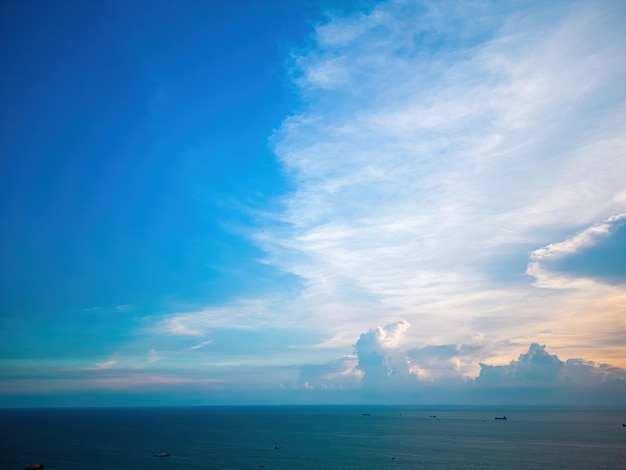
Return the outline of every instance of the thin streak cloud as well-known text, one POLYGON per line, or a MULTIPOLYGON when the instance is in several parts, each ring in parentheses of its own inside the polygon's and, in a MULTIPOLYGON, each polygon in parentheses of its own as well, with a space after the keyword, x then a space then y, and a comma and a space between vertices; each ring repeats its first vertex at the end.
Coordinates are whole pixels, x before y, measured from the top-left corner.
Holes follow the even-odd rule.
POLYGON ((187 349, 191 350, 195 350, 203 348, 208 345, 212 343, 212 340, 208 340, 192 346, 187 349))

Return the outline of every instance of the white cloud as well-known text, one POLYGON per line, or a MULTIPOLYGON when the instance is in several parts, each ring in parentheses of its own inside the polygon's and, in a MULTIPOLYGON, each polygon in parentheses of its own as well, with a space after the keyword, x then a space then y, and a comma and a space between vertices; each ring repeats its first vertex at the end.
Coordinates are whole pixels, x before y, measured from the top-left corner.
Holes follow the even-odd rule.
POLYGON ((626 213, 615 215, 610 217, 601 223, 595 224, 563 242, 551 244, 546 247, 534 251, 531 255, 531 260, 536 261, 541 261, 545 259, 553 259, 565 257, 579 252, 583 249, 593 245, 597 243, 598 239, 605 237, 609 234, 614 223, 626 219, 626 213))
POLYGON ((128 312, 134 310, 135 307, 131 304, 122 304, 114 307, 115 310, 123 312, 128 312))
MULTIPOLYGON (((305 383, 308 389, 338 390, 345 389, 370 391, 391 395, 395 392, 418 396, 423 390, 455 390, 454 400, 470 402, 474 399, 472 393, 484 389, 501 390, 505 398, 510 391, 513 398, 519 390, 548 390, 555 391, 562 389, 575 393, 580 390, 589 390, 591 394, 616 393, 626 392, 626 369, 581 359, 568 359, 564 361, 547 351, 545 346, 534 343, 516 359, 504 365, 492 365, 479 361, 496 345, 484 343, 479 336, 466 344, 429 345, 411 348, 403 336, 409 326, 407 322, 401 321, 382 327, 373 328, 360 336, 354 347, 355 355, 348 355, 327 363, 303 366, 301 370, 300 383, 305 383), (472 365, 480 365, 471 373, 472 365)), ((526 398, 532 402, 541 396, 532 393, 526 398)))
POLYGON ((397 348, 406 330, 410 327, 410 323, 404 320, 390 324, 384 327, 377 327, 361 335, 355 346, 357 352, 367 354, 373 352, 378 353, 393 348, 397 348))
POLYGON ((609 217, 601 223, 594 224, 575 235, 561 242, 553 243, 532 252, 526 273, 535 278, 535 285, 540 287, 557 288, 564 288, 581 287, 595 282, 589 279, 582 279, 558 273, 551 272, 547 264, 551 261, 562 259, 576 254, 601 242, 608 237, 618 224, 626 219, 626 212, 609 217))
POLYGON ((547 352, 545 347, 533 342, 527 353, 521 354, 517 360, 513 360, 507 365, 493 366, 481 363, 481 373, 476 379, 476 383, 482 386, 495 387, 546 387, 595 388, 606 385, 616 387, 626 391, 626 370, 624 369, 581 359, 569 359, 564 362, 556 356, 547 352))
MULTIPOLYGON (((193 310, 177 312, 165 315, 159 319, 155 325, 149 326, 146 330, 158 333, 185 336, 202 336, 213 329, 222 328, 236 328, 249 329, 271 325, 276 316, 276 300, 268 299, 240 299, 224 306, 210 307, 199 310, 193 310)), ((152 321, 149 317, 146 321, 152 321)))
POLYGON ((373 328, 362 334, 354 346, 355 355, 347 355, 325 363, 304 365, 300 369, 299 388, 311 391, 349 391, 363 397, 374 397, 378 400, 391 400, 401 398, 409 402, 422 400, 455 403, 489 403, 494 399, 507 404, 518 402, 531 404, 560 402, 581 404, 604 403, 604 399, 618 404, 626 389, 626 369, 581 359, 562 360, 537 343, 532 343, 526 352, 504 365, 493 365, 483 362, 481 358, 489 356, 490 350, 498 345, 485 343, 480 336, 474 337, 466 344, 425 345, 416 347, 404 336, 409 326, 407 322, 400 321, 381 327, 373 328))
POLYGON ((167 320, 167 325, 165 329, 167 332, 178 335, 195 336, 199 336, 203 334, 203 331, 199 329, 190 327, 185 324, 185 318, 184 316, 181 318, 172 318, 167 320))
POLYGON ((356 355, 346 355, 330 362, 319 364, 308 364, 301 366, 299 382, 301 387, 311 390, 353 390, 360 387, 363 375, 363 371, 358 368, 358 361, 356 355))
POLYGON ((560 373, 558 379, 564 383, 580 386, 592 387, 600 385, 609 384, 621 385, 626 389, 626 370, 606 364, 602 364, 582 359, 568 359, 560 373))
POLYGON ((406 380, 411 378, 408 360, 404 349, 399 348, 400 341, 410 325, 407 321, 401 321, 382 327, 378 327, 361 334, 354 347, 358 360, 357 368, 363 373, 362 380, 364 387, 372 389, 381 389, 391 384, 395 387, 403 387, 406 380))
MULTIPOLYGON (((585 3, 555 2, 548 5, 460 5, 448 15, 437 2, 384 2, 369 14, 346 19, 336 18, 317 29, 318 45, 297 62, 306 109, 288 118, 273 138, 276 152, 297 189, 283 199, 285 211, 276 215, 281 228, 269 228, 256 236, 259 244, 268 254, 268 262, 302 278, 304 289, 298 309, 313 322, 324 325, 337 337, 400 317, 421 327, 408 333, 418 343, 454 344, 475 333, 484 333, 493 343, 507 339, 536 341, 547 331, 563 331, 569 301, 566 293, 540 293, 524 279, 524 262, 507 274, 507 282, 499 282, 492 270, 521 259, 537 247, 547 245, 611 215, 624 212, 626 111, 626 34, 623 29, 624 7, 614 2, 585 3)), ((589 316, 604 299, 596 288, 585 298, 589 316)), ((585 338, 576 331, 568 342, 585 346, 585 338)), ((618 324, 615 310, 604 326, 618 324)), ((558 334, 552 340, 562 346, 566 334, 558 334)))
POLYGON ((207 340, 192 346, 187 349, 191 350, 194 350, 202 348, 212 343, 212 340, 207 340))
POLYGON ((430 345, 408 350, 407 355, 411 363, 410 367, 412 372, 416 374, 421 380, 436 381, 441 381, 451 379, 463 379, 475 377, 477 358, 484 354, 484 346, 479 343, 464 345, 449 344, 439 345, 430 345))
POLYGON ((363 374, 363 383, 365 387, 383 389, 392 383, 396 386, 408 387, 420 381, 424 382, 461 381, 471 376, 476 370, 477 357, 484 353, 484 348, 480 341, 464 345, 447 344, 443 345, 430 345, 408 348, 403 338, 410 325, 407 321, 400 321, 383 327, 374 328, 365 333, 361 334, 354 347, 358 362, 357 367, 363 374))
MULTIPOLYGON (((293 73, 303 101, 297 113, 286 118, 271 140, 294 190, 282 198, 279 212, 262 214, 267 223, 251 236, 267 255, 263 261, 299 278, 298 288, 286 293, 233 300, 223 305, 183 310, 165 316, 145 330, 160 335, 206 337, 215 329, 262 330, 300 328, 324 332, 316 348, 291 342, 303 363, 317 363, 325 357, 348 357, 356 334, 376 325, 393 325, 372 330, 359 338, 357 353, 364 383, 378 375, 435 381, 475 376, 479 362, 501 363, 518 353, 519 344, 544 343, 570 355, 626 366, 620 331, 626 331, 623 307, 626 295, 617 288, 579 279, 573 289, 541 289, 546 280, 563 282, 543 270, 545 258, 583 245, 596 236, 582 229, 626 212, 626 51, 625 8, 620 2, 464 3, 393 1, 378 4, 370 13, 332 19, 316 28, 316 43, 306 52, 295 56, 293 73), (536 277, 535 286, 524 272, 532 252, 528 273, 536 277), (401 338, 412 348, 399 348, 401 338), (481 342, 467 339, 480 334, 481 342)), ((312 376, 305 379, 313 387, 327 383, 312 376)), ((257 364, 279 358, 245 358, 257 364)), ((219 346, 211 349, 219 357, 219 346)))
POLYGON ((494 386, 521 386, 550 384, 554 382, 557 376, 565 364, 556 356, 550 354, 545 350, 545 346, 533 343, 526 354, 521 354, 517 360, 512 360, 509 365, 493 366, 481 363, 481 371, 475 382, 481 385, 494 386))

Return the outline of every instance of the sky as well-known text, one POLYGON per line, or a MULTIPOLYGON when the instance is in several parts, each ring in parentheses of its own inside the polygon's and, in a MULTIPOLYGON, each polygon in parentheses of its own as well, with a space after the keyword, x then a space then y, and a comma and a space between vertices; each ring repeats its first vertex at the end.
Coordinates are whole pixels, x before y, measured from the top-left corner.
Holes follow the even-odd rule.
POLYGON ((0 407, 359 403, 403 404, 626 405, 626 61, 626 3, 615 0, 531 2, 465 1, 267 0, 149 1, 7 0, 0 9, 0 407))

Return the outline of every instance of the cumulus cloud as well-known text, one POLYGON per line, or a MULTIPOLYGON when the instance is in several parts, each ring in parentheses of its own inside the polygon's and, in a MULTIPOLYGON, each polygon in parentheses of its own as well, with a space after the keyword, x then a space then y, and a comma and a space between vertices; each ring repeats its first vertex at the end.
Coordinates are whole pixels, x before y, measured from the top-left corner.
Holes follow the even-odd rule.
POLYGON ((553 383, 565 364, 557 356, 549 354, 545 349, 545 346, 534 343, 530 345, 528 352, 519 356, 518 360, 511 361, 510 364, 501 366, 493 366, 482 363, 480 365, 481 369, 480 373, 475 382, 482 385, 497 386, 519 386, 549 384, 553 383))
POLYGON ((386 351, 398 347, 403 335, 410 326, 410 322, 402 320, 398 322, 390 324, 384 327, 377 327, 370 330, 366 333, 361 334, 355 346, 357 353, 362 354, 368 354, 372 352, 377 352, 386 351))
POLYGON ((454 344, 430 345, 414 348, 408 348, 402 344, 403 338, 410 325, 405 319, 382 327, 376 327, 361 335, 354 346, 356 356, 358 360, 357 367, 363 374, 363 386, 374 388, 382 388, 392 385, 401 387, 410 385, 418 381, 426 383, 449 381, 464 381, 475 369, 475 357, 483 350, 483 346, 478 342, 458 345, 454 344))
POLYGON ((354 347, 358 362, 358 369, 363 372, 363 386, 379 388, 387 386, 394 382, 396 386, 406 385, 418 381, 425 383, 448 381, 462 381, 471 376, 476 369, 476 363, 475 359, 483 350, 481 338, 476 338, 468 344, 442 344, 408 348, 402 340, 410 326, 406 319, 383 327, 376 327, 365 333, 361 334, 354 347))
POLYGON ((481 364, 481 373, 474 381, 468 382, 468 392, 478 401, 491 404, 560 405, 587 405, 623 407, 626 394, 626 369, 579 359, 568 359, 564 361, 554 355, 548 353, 545 347, 535 343, 530 346, 528 352, 506 365, 493 365, 481 364))
POLYGON ((559 374, 558 378, 565 384, 571 384, 580 386, 593 387, 606 384, 618 386, 626 387, 626 370, 606 364, 602 364, 582 359, 568 359, 559 374))
POLYGON ((410 326, 408 322, 403 320, 383 327, 378 327, 361 334, 355 345, 355 349, 358 360, 358 369, 363 372, 363 382, 365 386, 372 386, 376 387, 388 384, 389 379, 407 377, 408 363, 405 352, 398 347, 404 333, 410 326))
POLYGON ((520 354, 519 358, 506 365, 489 365, 481 363, 480 373, 474 382, 479 386, 508 389, 519 388, 565 389, 574 391, 584 389, 600 393, 608 391, 620 391, 626 394, 626 370, 622 368, 594 362, 582 359, 568 359, 564 362, 556 356, 548 353, 545 346, 533 342, 526 353, 520 354))
POLYGON ((299 387, 311 390, 350 390, 376 393, 378 397, 399 398, 410 401, 431 400, 448 400, 455 403, 486 403, 493 399, 510 404, 518 402, 539 404, 561 400, 569 403, 562 393, 571 394, 571 403, 599 403, 604 399, 618 400, 626 390, 626 369, 581 359, 562 359, 548 352, 545 345, 532 343, 527 351, 505 365, 490 365, 479 359, 488 356, 493 345, 486 345, 483 340, 457 345, 449 344, 406 347, 404 335, 409 326, 408 322, 401 321, 373 329, 361 334, 354 347, 356 353, 323 364, 307 365, 301 368, 299 387))

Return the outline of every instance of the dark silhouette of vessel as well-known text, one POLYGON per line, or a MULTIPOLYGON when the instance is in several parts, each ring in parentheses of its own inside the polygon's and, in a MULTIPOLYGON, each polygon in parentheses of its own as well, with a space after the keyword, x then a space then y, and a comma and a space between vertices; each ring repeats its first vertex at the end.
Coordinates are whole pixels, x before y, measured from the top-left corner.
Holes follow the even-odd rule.
POLYGON ((504 416, 499 417, 497 416, 493 419, 498 420, 507 420, 507 418, 508 417, 504 416))

